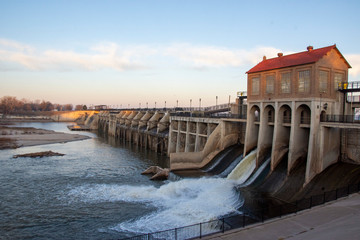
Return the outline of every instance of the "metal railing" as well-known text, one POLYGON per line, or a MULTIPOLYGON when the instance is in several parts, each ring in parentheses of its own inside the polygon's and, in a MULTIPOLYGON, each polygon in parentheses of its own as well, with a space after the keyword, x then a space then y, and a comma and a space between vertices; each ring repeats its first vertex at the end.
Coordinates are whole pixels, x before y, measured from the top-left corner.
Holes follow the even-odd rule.
POLYGON ((310 124, 311 119, 309 118, 311 117, 306 117, 304 116, 300 118, 300 123, 303 124, 310 124))
POLYGON ((291 123, 291 116, 284 116, 283 119, 283 123, 291 123))
POLYGON ((360 191, 360 183, 353 184, 317 195, 312 196, 309 198, 305 198, 291 203, 287 203, 275 206, 269 206, 245 213, 233 215, 210 221, 191 225, 158 232, 150 233, 124 239, 133 240, 167 239, 183 240, 182 239, 198 238, 217 233, 223 233, 226 231, 233 229, 242 228, 257 223, 263 222, 270 219, 296 213, 303 210, 327 203, 360 191))
POLYGON ((207 118, 226 118, 241 119, 245 119, 247 118, 246 114, 241 115, 239 114, 233 114, 229 112, 228 113, 216 114, 209 114, 205 112, 197 112, 199 113, 193 112, 174 112, 169 114, 171 115, 169 116, 187 117, 197 117, 202 118, 200 117, 207 118))
POLYGON ((360 115, 327 115, 325 116, 320 118, 320 121, 323 122, 328 122, 345 123, 355 123, 359 124, 360 122, 360 115))
POLYGON ((360 81, 354 81, 350 82, 340 82, 338 86, 338 89, 341 90, 356 89, 360 89, 360 81))
POLYGON ((347 102, 352 103, 360 103, 360 95, 355 95, 357 96, 347 96, 347 102))

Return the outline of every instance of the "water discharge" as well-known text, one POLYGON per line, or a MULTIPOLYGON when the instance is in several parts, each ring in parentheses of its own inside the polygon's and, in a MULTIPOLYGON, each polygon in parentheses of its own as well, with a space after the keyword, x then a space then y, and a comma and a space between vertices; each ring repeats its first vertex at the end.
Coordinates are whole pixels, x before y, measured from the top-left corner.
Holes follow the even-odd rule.
MULTIPOLYGON (((215 219, 215 224, 209 224, 209 229, 219 228, 216 223, 218 218, 237 211, 244 201, 236 187, 245 181, 251 173, 256 160, 251 154, 243 159, 238 158, 232 163, 231 168, 238 166, 246 176, 237 173, 237 177, 225 178, 230 168, 220 177, 208 177, 193 179, 176 179, 176 181, 158 182, 149 181, 148 177, 140 174, 143 170, 152 165, 160 165, 166 163, 166 159, 150 151, 139 149, 125 143, 117 143, 92 133, 85 133, 94 138, 83 141, 37 146, 15 149, 3 150, 0 159, 0 204, 0 220, 0 239, 119 239, 145 233, 171 229, 215 219), (28 158, 12 159, 12 155, 34 152, 49 151, 62 152, 65 156, 32 159, 28 158)), ((41 128, 65 132, 69 132, 65 123, 27 123, 20 126, 41 128)), ((182 239, 192 237, 185 235, 182 239)))
POLYGON ((227 177, 227 179, 236 180, 238 184, 241 184, 247 180, 250 176, 254 170, 256 166, 256 155, 257 151, 255 150, 254 150, 248 154, 232 171, 227 177))
POLYGON ((222 216, 235 212, 243 203, 242 198, 234 187, 245 182, 249 177, 255 168, 255 161, 256 151, 253 151, 241 161, 233 171, 227 178, 209 177, 205 177, 197 179, 184 179, 173 182, 169 182, 159 187, 149 186, 113 185, 102 184, 81 186, 74 188, 69 191, 69 198, 73 201, 80 201, 89 203, 114 202, 140 203, 152 206, 158 209, 151 213, 142 217, 123 222, 108 228, 111 230, 139 234, 166 230, 190 225, 215 219, 222 216))

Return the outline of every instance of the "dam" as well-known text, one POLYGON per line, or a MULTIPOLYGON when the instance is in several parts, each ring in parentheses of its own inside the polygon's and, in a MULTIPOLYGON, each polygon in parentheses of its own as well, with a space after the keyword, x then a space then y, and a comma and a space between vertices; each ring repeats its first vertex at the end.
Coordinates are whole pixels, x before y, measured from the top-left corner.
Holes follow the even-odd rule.
POLYGON ((360 164, 360 154, 358 150, 360 135, 360 124, 354 117, 354 109, 360 106, 359 100, 352 98, 352 94, 360 91, 360 83, 347 81, 350 66, 335 45, 314 49, 310 46, 307 51, 285 56, 279 53, 277 58, 269 59, 263 58, 263 61, 248 71, 248 86, 246 92, 239 92, 236 102, 198 109, 181 108, 167 109, 123 109, 115 111, 103 111, 98 114, 98 128, 109 135, 168 156, 171 171, 205 168, 216 156, 229 147, 237 144, 243 146, 241 154, 245 155, 257 147, 256 169, 264 162, 267 154, 271 156, 271 170, 273 171, 283 158, 287 158, 287 172, 289 176, 295 167, 303 162, 306 166, 305 185, 330 165, 340 161, 360 164))

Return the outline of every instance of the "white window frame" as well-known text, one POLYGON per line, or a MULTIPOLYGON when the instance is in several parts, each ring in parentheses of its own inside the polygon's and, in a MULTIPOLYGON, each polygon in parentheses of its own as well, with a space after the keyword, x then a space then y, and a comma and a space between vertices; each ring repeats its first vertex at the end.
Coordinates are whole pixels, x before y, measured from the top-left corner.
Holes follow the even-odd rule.
POLYGON ((275 75, 271 74, 273 75, 267 75, 266 78, 266 93, 271 94, 273 94, 275 89, 275 75))
POLYGON ((330 75, 329 71, 325 70, 319 70, 319 92, 323 93, 327 92, 329 79, 329 75, 330 75))
POLYGON ((253 77, 252 79, 251 77, 252 91, 252 95, 259 95, 260 91, 260 77, 253 77))
POLYGON ((291 72, 282 72, 281 74, 280 72, 281 82, 281 93, 291 93, 291 72), (283 77, 286 76, 285 78, 283 77))
POLYGON ((298 71, 298 92, 301 93, 309 93, 310 91, 311 74, 311 70, 309 69, 305 70, 298 71))

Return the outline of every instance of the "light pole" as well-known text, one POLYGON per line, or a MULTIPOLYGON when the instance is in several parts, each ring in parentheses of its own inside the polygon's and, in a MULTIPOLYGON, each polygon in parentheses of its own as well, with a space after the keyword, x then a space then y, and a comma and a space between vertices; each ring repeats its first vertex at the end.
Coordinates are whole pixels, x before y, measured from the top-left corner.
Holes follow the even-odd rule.
POLYGON ((148 109, 148 102, 146 102, 146 109, 148 109))
POLYGON ((178 100, 175 102, 177 102, 176 106, 178 109, 178 100))
POLYGON ((156 108, 156 100, 155 102, 155 110, 156 108))
POLYGON ((201 98, 199 98, 199 110, 201 110, 201 98))
POLYGON ((165 102, 165 110, 166 108, 166 100, 165 102))
POLYGON ((192 99, 190 99, 190 110, 191 112, 192 103, 192 99))
POLYGON ((217 109, 218 101, 218 96, 216 96, 216 107, 217 109))

